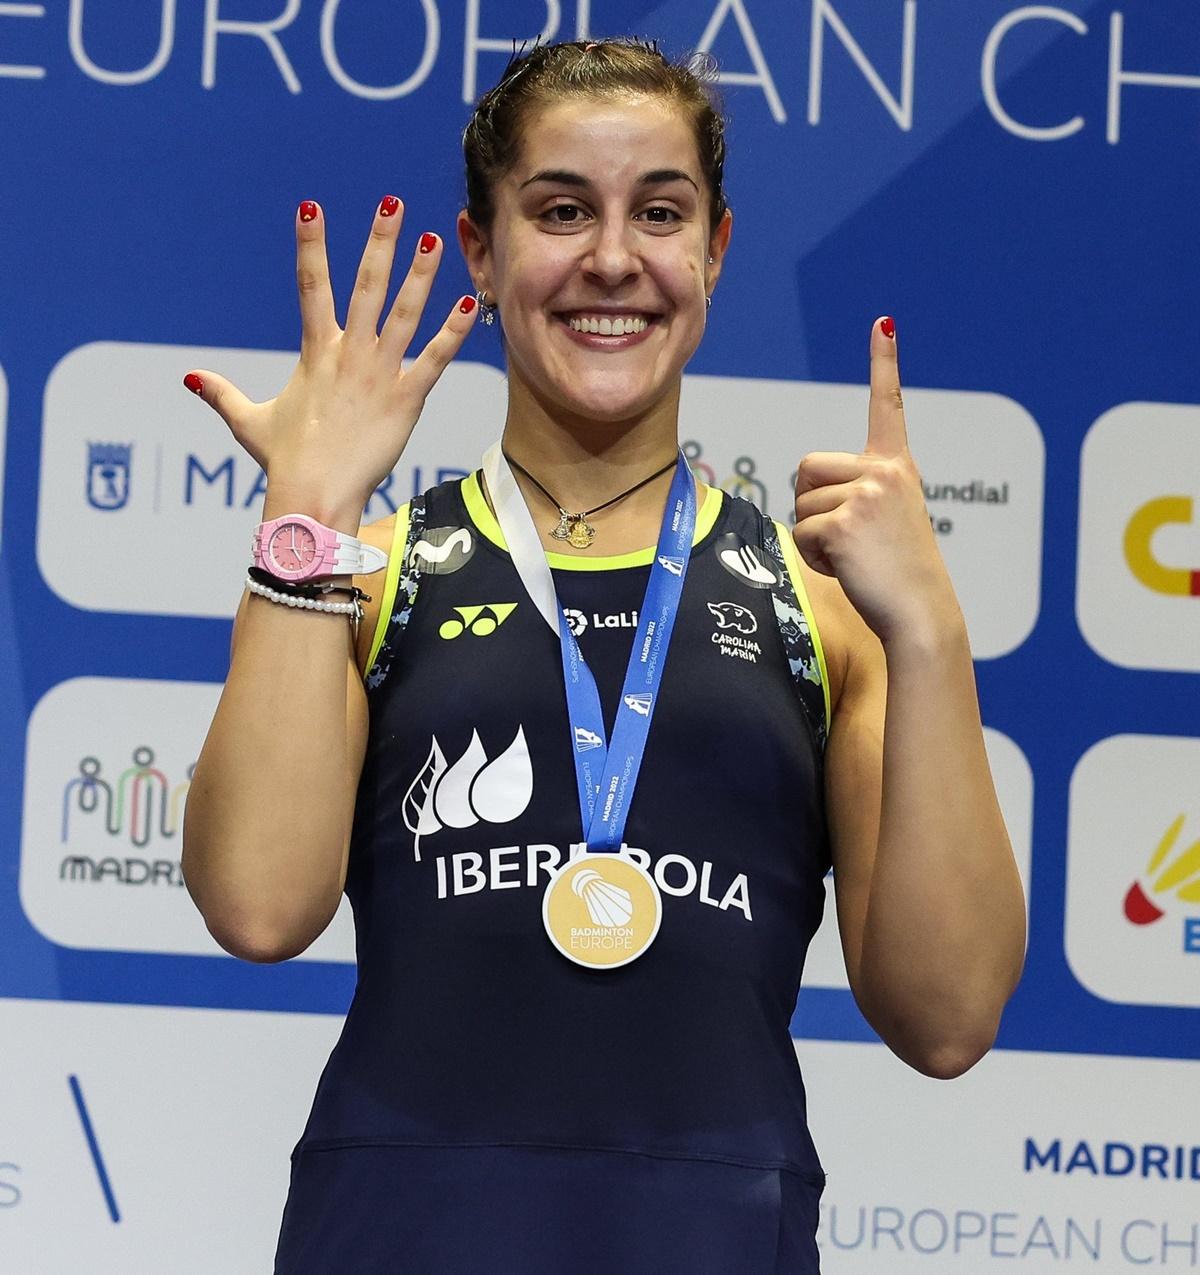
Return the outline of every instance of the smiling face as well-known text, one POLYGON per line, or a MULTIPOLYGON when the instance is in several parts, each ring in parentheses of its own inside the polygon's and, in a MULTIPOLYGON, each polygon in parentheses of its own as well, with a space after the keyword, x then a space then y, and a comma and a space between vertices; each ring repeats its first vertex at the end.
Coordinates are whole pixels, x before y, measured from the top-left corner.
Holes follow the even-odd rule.
POLYGON ((493 221, 484 235, 462 214, 460 235, 473 279, 499 304, 508 355, 511 409, 538 409, 557 421, 635 422, 650 417, 674 419, 682 370, 704 334, 706 307, 729 236, 728 213, 713 232, 710 225, 711 198, 700 165, 694 133, 686 115, 662 98, 624 96, 616 98, 571 98, 540 109, 525 122, 517 164, 495 185, 493 221))

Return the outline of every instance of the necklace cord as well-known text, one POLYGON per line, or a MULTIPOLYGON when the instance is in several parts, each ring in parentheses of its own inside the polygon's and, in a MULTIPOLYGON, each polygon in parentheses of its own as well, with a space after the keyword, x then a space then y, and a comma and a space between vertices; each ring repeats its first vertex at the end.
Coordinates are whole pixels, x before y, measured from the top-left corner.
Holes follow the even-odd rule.
MULTIPOLYGON (((606 502, 573 516, 585 519, 590 515, 605 509, 637 491, 675 467, 677 461, 674 457, 666 465, 606 502)), ((507 452, 502 452, 510 466, 528 478, 559 510, 560 514, 569 517, 569 512, 531 473, 512 458, 507 452)))

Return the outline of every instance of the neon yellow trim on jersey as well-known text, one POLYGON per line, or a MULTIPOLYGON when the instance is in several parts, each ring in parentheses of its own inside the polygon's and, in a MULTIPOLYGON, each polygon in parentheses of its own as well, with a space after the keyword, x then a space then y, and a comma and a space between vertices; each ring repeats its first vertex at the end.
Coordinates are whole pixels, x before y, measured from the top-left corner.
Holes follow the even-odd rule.
POLYGON ((831 712, 828 670, 815 615, 803 581, 798 551, 789 529, 773 519, 798 601, 807 618, 821 677, 824 703, 826 733, 831 728, 831 712))
POLYGON ((372 668, 383 643, 385 632, 392 613, 408 531, 410 508, 409 504, 404 504, 396 513, 392 539, 379 611, 366 666, 368 671, 372 668))
MULTIPOLYGON (((654 559, 655 545, 623 554, 591 558, 548 552, 546 558, 549 566, 556 569, 599 571, 652 564, 654 559)), ((463 480, 461 490, 469 515, 479 531, 496 546, 508 551, 498 523, 483 494, 477 473, 473 473, 463 480)), ((718 488, 709 487, 699 510, 693 537, 693 545, 699 542, 713 529, 721 508, 722 491, 718 488)))

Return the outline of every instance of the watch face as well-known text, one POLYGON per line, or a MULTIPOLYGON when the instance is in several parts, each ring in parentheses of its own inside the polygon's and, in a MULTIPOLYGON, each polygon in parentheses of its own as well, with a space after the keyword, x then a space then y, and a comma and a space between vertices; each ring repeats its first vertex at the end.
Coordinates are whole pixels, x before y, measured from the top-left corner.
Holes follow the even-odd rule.
POLYGON ((274 531, 268 542, 266 555, 274 568, 281 574, 299 574, 305 572, 317 557, 317 542, 312 530, 300 523, 286 523, 274 531))

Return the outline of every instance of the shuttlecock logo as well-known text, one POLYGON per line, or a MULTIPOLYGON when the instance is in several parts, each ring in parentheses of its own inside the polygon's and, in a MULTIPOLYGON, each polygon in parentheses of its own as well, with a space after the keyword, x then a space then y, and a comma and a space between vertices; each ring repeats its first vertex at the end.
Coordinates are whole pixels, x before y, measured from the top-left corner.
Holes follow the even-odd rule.
POLYGON ((1127 920, 1138 926, 1154 924, 1166 914, 1166 905, 1171 896, 1183 903, 1200 903, 1200 839, 1171 856, 1185 823, 1185 814, 1180 814, 1170 825, 1149 859, 1144 875, 1130 886, 1124 898, 1124 913, 1127 920))
POLYGON ((571 881, 571 888, 586 906, 593 925, 604 927, 616 927, 628 925, 634 914, 633 898, 630 892, 619 886, 607 881, 595 869, 586 869, 577 873, 571 881))

